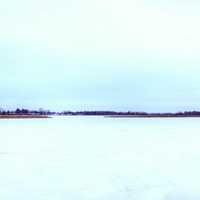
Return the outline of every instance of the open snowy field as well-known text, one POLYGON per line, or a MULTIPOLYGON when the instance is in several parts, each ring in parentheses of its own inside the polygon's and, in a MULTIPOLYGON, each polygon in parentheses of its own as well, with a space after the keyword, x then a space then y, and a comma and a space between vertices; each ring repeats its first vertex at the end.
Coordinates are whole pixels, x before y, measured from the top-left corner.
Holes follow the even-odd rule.
POLYGON ((34 119, 0 120, 0 199, 5 200, 196 200, 200 199, 200 118, 166 118, 158 119, 114 118, 92 117, 57 117, 49 119, 34 119))

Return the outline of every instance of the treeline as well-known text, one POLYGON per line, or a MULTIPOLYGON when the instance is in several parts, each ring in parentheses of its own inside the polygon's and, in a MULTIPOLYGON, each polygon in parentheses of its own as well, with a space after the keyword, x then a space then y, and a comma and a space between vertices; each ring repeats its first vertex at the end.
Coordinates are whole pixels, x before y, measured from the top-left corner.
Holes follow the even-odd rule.
POLYGON ((124 112, 108 111, 79 111, 75 112, 69 111, 65 111, 60 113, 62 115, 82 115, 93 116, 98 115, 96 116, 101 115, 99 116, 103 115, 101 116, 110 115, 148 115, 148 113, 142 112, 124 112))
POLYGON ((175 117, 194 116, 200 116, 200 111, 189 111, 173 113, 156 113, 138 112, 134 112, 130 111, 126 112, 106 111, 69 111, 57 112, 53 112, 49 110, 46 110, 41 108, 37 110, 31 110, 23 108, 17 108, 17 109, 13 111, 0 109, 0 115, 51 115, 76 116, 128 116, 155 117, 175 117))
POLYGON ((0 115, 52 115, 57 113, 53 112, 52 112, 48 110, 41 109, 41 108, 38 110, 32 110, 21 108, 23 109, 18 108, 17 109, 13 111, 0 109, 0 115))
POLYGON ((200 111, 189 111, 173 113, 156 113, 138 112, 130 112, 132 111, 125 112, 107 111, 79 111, 75 112, 69 111, 63 111, 65 112, 61 112, 60 115, 75 115, 98 116, 148 116, 146 117, 150 116, 154 117, 155 116, 181 116, 200 116, 200 111))

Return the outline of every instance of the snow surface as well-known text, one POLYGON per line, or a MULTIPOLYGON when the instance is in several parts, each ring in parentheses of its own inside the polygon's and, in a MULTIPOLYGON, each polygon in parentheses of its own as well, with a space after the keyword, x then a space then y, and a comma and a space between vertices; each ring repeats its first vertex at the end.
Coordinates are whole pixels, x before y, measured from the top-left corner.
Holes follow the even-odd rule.
POLYGON ((196 200, 200 199, 200 118, 154 119, 116 118, 90 117, 56 117, 51 119, 0 120, 0 199, 5 200, 196 200))

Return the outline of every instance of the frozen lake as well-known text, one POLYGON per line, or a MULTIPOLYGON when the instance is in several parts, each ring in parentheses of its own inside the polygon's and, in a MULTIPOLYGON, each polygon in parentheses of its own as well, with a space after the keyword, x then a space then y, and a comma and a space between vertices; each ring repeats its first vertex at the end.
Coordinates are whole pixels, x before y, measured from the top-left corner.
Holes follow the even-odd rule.
POLYGON ((174 118, 170 119, 146 118, 147 119, 126 118, 80 117, 57 117, 50 119, 5 120, 0 120, 0 199, 5 200, 200 200, 200 118, 174 118))

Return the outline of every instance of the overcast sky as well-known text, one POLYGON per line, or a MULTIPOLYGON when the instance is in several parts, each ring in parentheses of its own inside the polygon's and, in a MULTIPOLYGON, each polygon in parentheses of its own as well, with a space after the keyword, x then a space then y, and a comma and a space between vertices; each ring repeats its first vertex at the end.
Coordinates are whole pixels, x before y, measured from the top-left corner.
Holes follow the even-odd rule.
POLYGON ((0 105, 4 108, 14 109, 18 107, 32 108, 36 109, 41 107, 53 110, 118 110, 159 111, 200 110, 200 11, 200 2, 196 0, 97 0, 1 0, 0 11, 0 92, 0 105))

